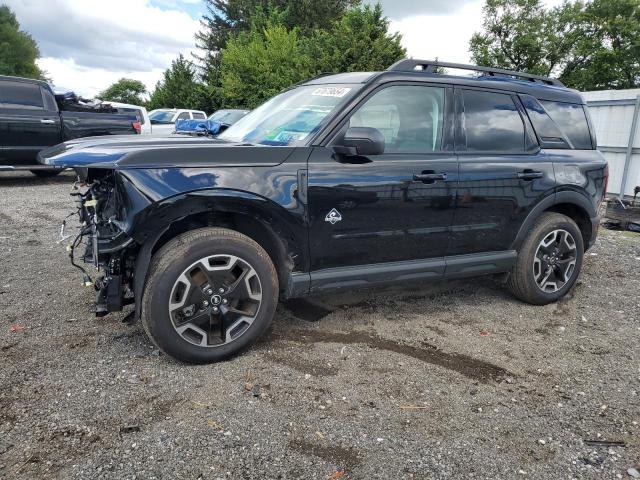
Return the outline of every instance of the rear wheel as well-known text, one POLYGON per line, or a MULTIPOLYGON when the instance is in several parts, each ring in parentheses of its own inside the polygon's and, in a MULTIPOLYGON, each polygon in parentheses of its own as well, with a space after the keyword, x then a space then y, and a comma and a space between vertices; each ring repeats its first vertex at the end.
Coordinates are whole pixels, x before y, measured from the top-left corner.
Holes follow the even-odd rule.
POLYGON ((157 346, 166 353, 180 360, 195 363, 213 362, 230 357, 253 343, 269 326, 274 316, 278 297, 278 280, 272 261, 262 247, 249 238, 235 231, 219 228, 204 228, 185 233, 168 242, 154 256, 143 298, 142 319, 146 331, 157 346))
POLYGON ((516 265, 510 275, 508 282, 508 287, 517 298, 529 303, 542 305, 556 301, 567 293, 573 286, 580 272, 584 253, 583 239, 580 230, 573 220, 566 216, 558 213, 549 212, 542 215, 534 225, 524 241, 518 254, 516 265))

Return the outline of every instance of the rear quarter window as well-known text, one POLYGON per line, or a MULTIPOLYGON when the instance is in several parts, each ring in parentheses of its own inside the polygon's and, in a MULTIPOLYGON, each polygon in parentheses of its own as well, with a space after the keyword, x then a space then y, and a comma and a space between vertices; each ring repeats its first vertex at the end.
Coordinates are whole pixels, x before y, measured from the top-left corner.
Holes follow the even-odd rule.
POLYGON ((192 114, 194 119, 204 119, 206 118, 204 114, 197 112, 193 112, 193 114, 192 114))
POLYGON ((42 94, 39 85, 30 83, 11 81, 0 81, 0 108, 13 109, 42 110, 44 107, 42 94))
POLYGON ((144 117, 141 110, 137 109, 124 107, 125 108, 118 108, 119 113, 123 113, 136 115, 137 118, 139 123, 144 124, 145 122, 144 117))
POLYGON ((583 105, 568 103, 541 100, 540 103, 544 108, 550 117, 571 143, 574 149, 593 149, 590 131, 583 105))

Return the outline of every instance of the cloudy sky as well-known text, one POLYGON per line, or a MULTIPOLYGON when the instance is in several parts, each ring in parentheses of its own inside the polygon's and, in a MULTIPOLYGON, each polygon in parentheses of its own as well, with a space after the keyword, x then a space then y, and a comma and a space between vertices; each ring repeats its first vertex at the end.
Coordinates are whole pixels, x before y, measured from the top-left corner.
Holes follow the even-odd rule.
MULTIPOLYGON (((140 79, 151 89, 174 58, 180 53, 188 55, 195 50, 194 35, 200 28, 199 19, 204 11, 203 0, 0 0, 14 10, 23 29, 31 33, 39 44, 42 57, 39 64, 54 81, 57 87, 72 89, 84 96, 93 96, 121 77, 140 79)), ((437 57, 442 60, 464 62, 469 61, 468 41, 473 32, 480 29, 483 0, 381 0, 386 14, 391 20, 391 29, 402 33, 404 45, 412 57, 429 59, 437 57)), ((562 0, 545 0, 549 4, 557 4, 562 0)))

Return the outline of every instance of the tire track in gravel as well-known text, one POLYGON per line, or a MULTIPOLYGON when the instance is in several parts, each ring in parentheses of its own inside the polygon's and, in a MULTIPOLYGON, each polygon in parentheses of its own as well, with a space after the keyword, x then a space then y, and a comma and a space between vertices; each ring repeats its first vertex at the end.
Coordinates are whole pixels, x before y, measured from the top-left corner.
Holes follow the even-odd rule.
POLYGON ((487 384, 493 382, 500 382, 507 377, 517 377, 504 368, 463 354, 445 352, 432 345, 422 342, 423 347, 417 347, 401 343, 362 331, 340 332, 317 330, 298 330, 294 329, 283 333, 273 333, 273 339, 305 344, 322 343, 355 344, 362 344, 378 349, 396 353, 414 358, 421 361, 457 372, 475 381, 487 384))

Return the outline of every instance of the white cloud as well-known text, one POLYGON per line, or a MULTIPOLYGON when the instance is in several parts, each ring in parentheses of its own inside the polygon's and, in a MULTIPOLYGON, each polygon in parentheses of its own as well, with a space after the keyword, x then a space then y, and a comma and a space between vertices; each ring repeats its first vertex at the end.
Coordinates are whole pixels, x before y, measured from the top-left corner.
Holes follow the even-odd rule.
POLYGON ((386 16, 396 20, 401 20, 406 18, 423 16, 428 15, 445 15, 454 12, 464 5, 469 3, 473 3, 474 0, 365 0, 369 4, 381 3, 386 16))
MULTIPOLYGON (((458 63, 470 63, 469 42, 474 32, 481 31, 483 20, 482 14, 483 0, 451 0, 448 4, 450 8, 449 13, 442 14, 442 6, 446 3, 439 0, 434 3, 437 7, 434 13, 405 16, 399 20, 393 15, 395 11, 406 12, 405 6, 409 1, 396 0, 392 1, 388 0, 382 2, 385 9, 385 14, 391 18, 390 30, 400 32, 403 37, 402 43, 410 57, 431 60, 437 58, 441 61, 446 61, 458 63)), ((433 5, 431 1, 417 2, 419 11, 429 11, 433 5)), ((561 4, 563 0, 543 0, 543 4, 549 7, 561 4)))
POLYGON ((194 36, 200 27, 199 22, 178 6, 179 1, 175 1, 176 9, 160 8, 148 0, 4 0, 15 11, 22 28, 32 34, 40 46, 42 58, 39 62, 56 84, 71 88, 83 95, 91 96, 108 86, 111 82, 123 77, 137 78, 144 81, 148 88, 152 88, 164 69, 181 53, 189 56, 194 47, 194 36))
POLYGON ((60 90, 72 90, 83 96, 91 98, 111 84, 124 77, 142 81, 147 87, 149 91, 162 76, 164 68, 156 68, 149 71, 115 71, 110 69, 97 67, 88 67, 79 65, 72 59, 63 59, 46 57, 39 60, 37 64, 49 74, 54 80, 55 87, 60 90))
MULTIPOLYGON (((39 65, 46 70, 57 86, 72 89, 83 96, 92 97, 123 76, 143 81, 151 91, 163 72, 181 52, 188 57, 195 48, 194 34, 200 29, 198 18, 204 8, 202 0, 1 0, 14 10, 23 29, 31 33, 39 44, 42 56, 39 65)), ((411 57, 465 63, 469 62, 468 44, 472 34, 481 29, 483 0, 382 0, 384 12, 391 20, 391 30, 403 34, 403 43, 411 57)), ((545 5, 557 5, 563 0, 544 0, 545 5)), ((365 0, 372 4, 377 0, 365 0)))
POLYGON ((469 62, 468 44, 472 34, 480 29, 482 25, 481 11, 483 2, 472 2, 464 5, 458 10, 446 15, 421 15, 411 16, 398 20, 392 20, 390 30, 400 32, 403 37, 402 42, 410 57, 425 59, 433 59, 437 58, 442 61, 465 63, 469 62))

